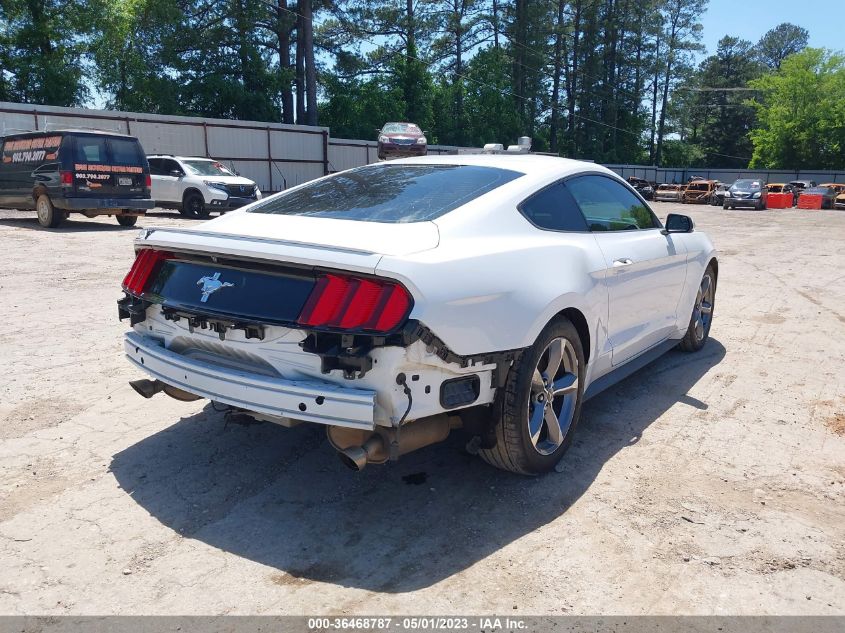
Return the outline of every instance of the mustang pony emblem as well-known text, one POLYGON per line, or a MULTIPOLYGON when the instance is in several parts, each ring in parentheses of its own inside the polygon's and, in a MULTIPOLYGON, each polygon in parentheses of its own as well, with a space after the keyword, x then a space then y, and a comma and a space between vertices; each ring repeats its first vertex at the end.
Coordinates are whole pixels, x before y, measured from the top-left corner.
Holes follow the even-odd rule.
POLYGON ((220 276, 220 272, 216 272, 213 276, 205 276, 197 281, 197 285, 201 287, 202 297, 200 302, 207 302, 210 295, 222 288, 229 287, 233 287, 235 284, 227 282, 222 282, 219 280, 220 276))

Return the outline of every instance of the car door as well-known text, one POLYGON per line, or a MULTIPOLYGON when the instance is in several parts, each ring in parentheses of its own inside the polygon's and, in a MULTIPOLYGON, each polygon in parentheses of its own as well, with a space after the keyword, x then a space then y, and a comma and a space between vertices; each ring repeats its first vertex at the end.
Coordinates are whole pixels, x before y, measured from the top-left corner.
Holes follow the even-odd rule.
POLYGON ((182 168, 176 160, 166 158, 162 160, 161 166, 162 170, 159 178, 161 191, 163 196, 160 200, 171 202, 181 202, 181 190, 180 181, 184 172, 182 168), (177 172, 182 175, 174 176, 173 172, 177 172))
POLYGON ((645 202, 629 188, 609 176, 590 174, 568 179, 566 185, 582 212, 605 259, 609 305, 608 322, 608 337, 612 352, 612 364, 617 366, 662 341, 677 330, 679 301, 685 284, 687 252, 682 240, 670 234, 664 235, 659 221, 645 202))

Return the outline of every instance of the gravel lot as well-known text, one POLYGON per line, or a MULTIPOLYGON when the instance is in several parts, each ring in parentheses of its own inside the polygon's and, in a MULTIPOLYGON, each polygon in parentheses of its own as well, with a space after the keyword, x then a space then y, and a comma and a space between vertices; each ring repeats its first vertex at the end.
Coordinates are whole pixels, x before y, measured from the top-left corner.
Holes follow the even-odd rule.
MULTIPOLYGON (((699 227, 710 233, 722 255, 712 339, 699 355, 672 352, 586 405, 580 430, 562 473, 531 479, 504 474, 463 453, 458 440, 426 449, 391 465, 354 474, 342 466, 318 428, 285 429, 268 424, 230 425, 205 402, 180 403, 161 395, 145 402, 126 385, 139 375, 123 359, 116 305, 120 281, 131 263, 134 229, 119 228, 113 219, 74 219, 58 230, 42 230, 33 218, 0 211, 0 304, 3 310, 0 354, 0 614, 370 614, 445 613, 556 614, 845 614, 845 212, 738 211, 655 203, 661 217, 674 209, 693 215, 699 227)), ((190 224, 173 213, 156 213, 138 226, 190 224)))

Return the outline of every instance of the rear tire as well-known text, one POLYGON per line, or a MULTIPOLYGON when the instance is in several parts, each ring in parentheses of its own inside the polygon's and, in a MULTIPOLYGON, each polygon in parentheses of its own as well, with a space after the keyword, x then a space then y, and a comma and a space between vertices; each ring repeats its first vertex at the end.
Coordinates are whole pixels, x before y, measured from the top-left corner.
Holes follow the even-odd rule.
POLYGON ((706 269, 701 281, 686 334, 679 344, 679 348, 686 352, 695 352, 700 350, 704 345, 709 337, 715 305, 715 298, 717 277, 711 263, 706 269))
POLYGON ((39 224, 45 228, 55 228, 59 226, 65 218, 65 213, 55 208, 52 202, 47 194, 41 194, 37 197, 36 204, 37 216, 39 224))
POLYGON ((136 224, 138 216, 132 215, 117 215, 116 217, 117 221, 120 226, 129 227, 133 226, 136 224))
POLYGON ((569 320, 561 317, 548 324, 533 345, 522 353, 509 370, 505 386, 499 390, 494 408, 496 418, 494 428, 496 443, 492 448, 482 448, 477 452, 489 465, 518 474, 535 475, 553 470, 571 444, 580 417, 586 364, 578 332, 569 320), (557 364, 553 371, 549 366, 557 364))

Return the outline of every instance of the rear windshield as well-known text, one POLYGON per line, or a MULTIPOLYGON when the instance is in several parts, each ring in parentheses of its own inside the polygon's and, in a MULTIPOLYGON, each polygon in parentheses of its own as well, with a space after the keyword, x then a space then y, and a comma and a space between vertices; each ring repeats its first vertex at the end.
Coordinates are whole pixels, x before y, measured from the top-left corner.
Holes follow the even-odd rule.
POLYGON ((138 141, 133 139, 119 139, 113 138, 108 141, 111 147, 112 163, 118 165, 124 165, 141 166, 144 164, 145 158, 138 141))
POLYGON ((103 164, 107 163, 105 137, 87 136, 76 136, 75 143, 75 163, 96 163, 103 164))
POLYGON ((409 223, 435 219, 476 198, 521 176, 519 172, 496 168, 462 165, 399 165, 377 164, 350 170, 270 198, 264 204, 251 208, 248 212, 309 216, 389 223, 409 223))
POLYGON ((833 189, 825 187, 812 187, 814 188, 805 189, 804 193, 820 195, 829 195, 833 189))

